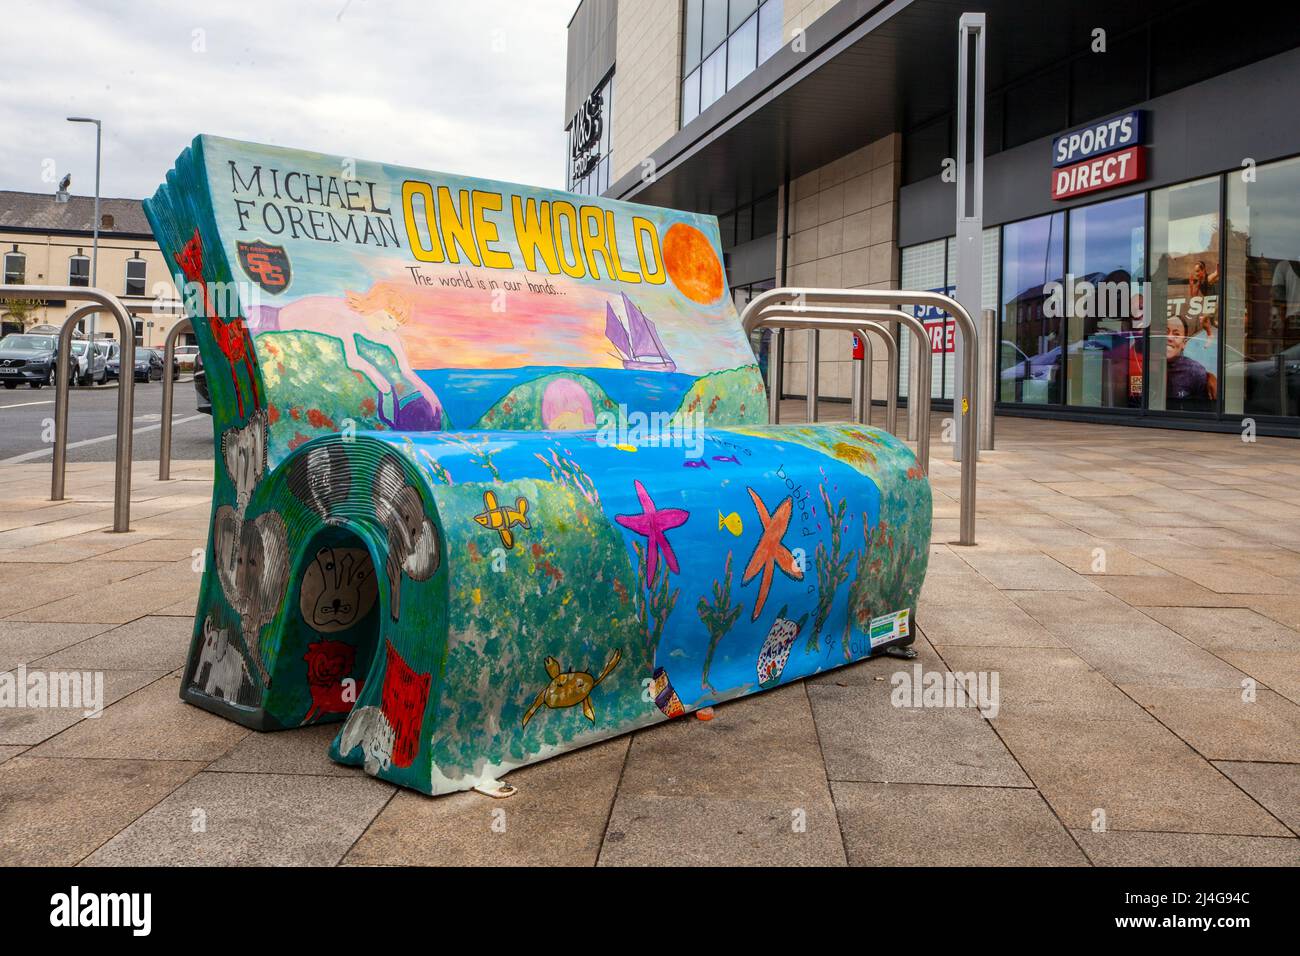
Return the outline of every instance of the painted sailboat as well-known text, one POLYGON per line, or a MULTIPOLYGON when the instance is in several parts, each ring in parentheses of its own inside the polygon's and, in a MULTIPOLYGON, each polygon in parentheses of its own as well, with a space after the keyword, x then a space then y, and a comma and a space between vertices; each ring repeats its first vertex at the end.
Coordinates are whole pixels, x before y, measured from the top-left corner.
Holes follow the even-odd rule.
POLYGON ((625 369, 672 372, 676 371, 676 364, 668 354, 654 324, 630 299, 626 293, 621 293, 622 301, 627 317, 627 328, 622 323, 610 304, 606 303, 607 316, 605 334, 616 349, 625 369))

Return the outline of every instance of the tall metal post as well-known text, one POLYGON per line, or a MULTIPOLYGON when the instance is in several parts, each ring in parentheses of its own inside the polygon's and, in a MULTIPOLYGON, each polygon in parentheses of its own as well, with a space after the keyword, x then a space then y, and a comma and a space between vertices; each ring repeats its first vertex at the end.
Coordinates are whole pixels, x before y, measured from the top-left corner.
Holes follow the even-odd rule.
MULTIPOLYGON (((966 12, 960 16, 958 34, 957 148, 956 217, 956 298, 971 317, 982 313, 982 221, 984 136, 985 56, 986 14, 966 12), (968 116, 973 106, 973 155, 968 166, 968 116), (971 49, 974 45, 972 78, 971 49)), ((961 460, 963 431, 967 426, 977 428, 983 396, 966 388, 963 352, 974 344, 960 337, 956 344, 956 373, 954 395, 964 397, 955 401, 953 459, 961 460)))
POLYGON ((782 330, 774 327, 771 331, 769 350, 768 380, 769 398, 769 423, 776 424, 780 421, 781 384, 782 372, 784 336, 782 330))

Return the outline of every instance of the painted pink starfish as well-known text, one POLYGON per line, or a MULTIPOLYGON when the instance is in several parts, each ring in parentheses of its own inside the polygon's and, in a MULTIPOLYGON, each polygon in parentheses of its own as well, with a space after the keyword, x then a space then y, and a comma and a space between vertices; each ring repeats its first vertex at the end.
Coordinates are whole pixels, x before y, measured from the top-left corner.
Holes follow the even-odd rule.
POLYGON ((660 550, 670 571, 675 573, 679 571, 678 561, 665 535, 666 531, 683 525, 689 517, 689 512, 681 509, 657 509, 645 487, 638 479, 633 482, 643 512, 637 515, 615 515, 616 521, 621 525, 647 538, 647 585, 653 586, 657 570, 660 550))

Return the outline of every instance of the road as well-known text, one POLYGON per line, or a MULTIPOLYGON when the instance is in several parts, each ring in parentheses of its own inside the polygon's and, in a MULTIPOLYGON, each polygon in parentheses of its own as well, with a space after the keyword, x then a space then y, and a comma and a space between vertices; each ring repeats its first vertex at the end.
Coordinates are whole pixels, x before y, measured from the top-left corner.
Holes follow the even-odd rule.
MULTIPOLYGON (((38 389, 21 386, 15 389, 0 389, 0 466, 15 461, 50 461, 55 392, 53 387, 38 389)), ((116 412, 119 390, 114 382, 104 386, 71 388, 70 397, 68 461, 113 461, 116 445, 116 412)), ((173 418, 173 459, 210 459, 213 454, 211 418, 196 411, 196 397, 191 377, 185 373, 175 384, 173 418)), ((135 385, 133 461, 158 461, 162 394, 161 382, 135 385)))

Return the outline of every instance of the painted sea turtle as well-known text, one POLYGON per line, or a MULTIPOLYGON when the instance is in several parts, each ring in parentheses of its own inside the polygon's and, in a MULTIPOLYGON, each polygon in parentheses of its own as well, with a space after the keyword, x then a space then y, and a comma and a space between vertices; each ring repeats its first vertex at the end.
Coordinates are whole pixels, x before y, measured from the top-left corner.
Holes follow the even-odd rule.
POLYGON ((546 657, 545 668, 551 680, 549 684, 540 691, 524 715, 521 726, 526 726, 543 703, 550 709, 568 708, 581 704, 583 713, 590 722, 595 722, 594 708, 590 700, 590 693, 614 670, 621 658, 621 650, 616 650, 599 675, 594 677, 587 671, 561 672, 559 662, 553 657, 546 657))

